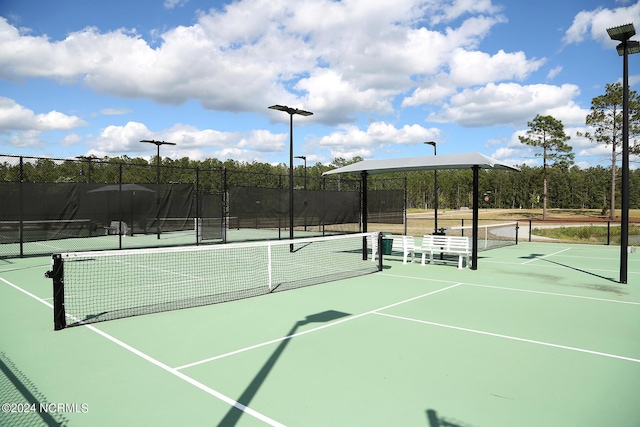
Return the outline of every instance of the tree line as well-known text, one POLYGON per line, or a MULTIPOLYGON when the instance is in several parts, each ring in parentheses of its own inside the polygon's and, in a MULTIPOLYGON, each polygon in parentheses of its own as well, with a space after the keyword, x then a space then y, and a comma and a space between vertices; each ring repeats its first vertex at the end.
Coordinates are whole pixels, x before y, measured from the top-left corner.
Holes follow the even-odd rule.
MULTIPOLYGON (((520 173, 503 170, 481 170, 479 178, 481 208, 542 208, 544 191, 543 178, 547 176, 547 207, 573 209, 597 209, 607 213, 610 208, 610 191, 611 167, 594 166, 585 169, 565 164, 545 168, 520 165, 520 173)), ((51 159, 27 159, 23 161, 22 182, 76 182, 109 183, 119 182, 120 165, 123 165, 123 182, 140 183, 155 183, 157 179, 156 159, 129 158, 125 156, 106 159, 55 161, 51 159)), ((232 185, 288 188, 288 166, 284 164, 252 163, 211 159, 201 161, 184 158, 174 160, 166 157, 161 159, 160 183, 195 183, 197 169, 201 186, 221 191, 222 173, 226 172, 227 178, 232 185)), ((371 175, 368 179, 370 189, 406 188, 406 208, 433 209, 435 200, 434 171, 417 171, 417 172, 371 175)), ((471 170, 439 170, 438 175, 438 209, 456 209, 473 206, 473 174, 471 170)), ((356 157, 350 160, 338 158, 328 165, 320 163, 308 166, 298 165, 294 166, 294 188, 316 190, 339 187, 341 181, 344 189, 355 189, 353 183, 360 179, 358 175, 326 178, 321 175, 329 170, 363 160, 356 157)), ((18 158, 5 156, 0 163, 0 179, 6 182, 20 182, 18 158)), ((630 208, 640 208, 640 169, 630 172, 630 208)), ((619 184, 615 193, 616 208, 620 207, 619 184)))

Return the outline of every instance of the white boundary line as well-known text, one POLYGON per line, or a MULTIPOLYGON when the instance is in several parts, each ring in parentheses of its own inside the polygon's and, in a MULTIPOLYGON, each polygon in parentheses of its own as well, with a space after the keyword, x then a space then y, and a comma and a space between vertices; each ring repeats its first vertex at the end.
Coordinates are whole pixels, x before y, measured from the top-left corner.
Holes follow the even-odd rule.
POLYGON ((525 289, 488 285, 469 283, 448 281, 440 279, 432 279, 420 277, 416 277, 379 273, 381 275, 406 279, 420 280, 434 282, 455 283, 462 286, 480 287, 489 288, 500 290, 529 293, 578 299, 592 300, 595 301, 634 305, 640 305, 640 302, 628 301, 624 301, 592 297, 576 295, 558 293, 525 289))
MULTIPOLYGON (((167 365, 118 339, 103 331, 91 325, 82 325, 86 328, 98 334, 119 346, 138 356, 190 384, 247 414, 256 418, 265 423, 275 427, 284 427, 284 425, 246 406, 223 394, 211 388, 167 365)), ((52 309, 53 305, 39 297, 0 277, 1 281, 32 298, 52 309)))
POLYGON ((438 323, 383 313, 376 312, 373 314, 418 323, 472 333, 489 336, 507 339, 522 342, 540 345, 567 350, 590 354, 628 361, 638 363, 640 363, 640 359, 636 359, 628 357, 595 351, 574 347, 561 345, 540 341, 516 337, 500 334, 477 330, 438 323))
POLYGON ((615 300, 611 299, 599 298, 583 296, 541 291, 537 291, 533 290, 503 287, 489 285, 473 284, 462 284, 468 286, 490 288, 494 289, 512 291, 545 295, 556 296, 570 298, 590 300, 602 302, 606 302, 622 304, 636 305, 640 305, 640 302, 626 301, 615 300))
POLYGON ((188 368, 210 362, 265 346, 321 330, 374 313, 380 310, 383 310, 428 296, 457 287, 462 284, 458 283, 453 285, 395 303, 366 312, 355 315, 330 323, 322 325, 317 327, 280 338, 275 339, 258 344, 233 351, 216 356, 176 367, 173 369, 179 370, 188 368))
POLYGON ((1 281, 21 292, 32 298, 45 305, 52 309, 53 309, 53 305, 52 304, 37 296, 24 289, 23 289, 12 283, 1 277, 0 276, 0 281, 1 281))
POLYGON ((523 262, 522 265, 525 265, 532 262, 549 257, 562 253, 571 249, 572 248, 565 248, 565 249, 558 251, 554 253, 545 255, 538 257, 536 257, 530 260, 523 262))

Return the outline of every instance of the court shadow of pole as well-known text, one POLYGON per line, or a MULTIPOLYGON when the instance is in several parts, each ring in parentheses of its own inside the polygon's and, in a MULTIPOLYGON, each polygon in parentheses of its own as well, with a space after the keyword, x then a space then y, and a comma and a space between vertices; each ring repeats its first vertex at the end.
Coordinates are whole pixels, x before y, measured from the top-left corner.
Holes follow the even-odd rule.
MULTIPOLYGON (((322 312, 307 316, 304 320, 296 322, 292 328, 285 336, 278 346, 237 400, 242 405, 248 406, 257 393, 263 383, 292 338, 300 327, 313 323, 324 323, 339 319, 350 315, 351 314, 332 310, 322 312)), ((223 419, 218 424, 219 427, 228 427, 235 426, 244 412, 234 407, 231 407, 223 419)))
POLYGON ((453 422, 448 420, 443 417, 439 416, 435 410, 431 409, 426 411, 427 418, 429 423, 429 427, 474 427, 469 424, 463 423, 457 422, 459 421, 453 422))
POLYGON ((544 259, 541 260, 543 261, 563 267, 567 268, 583 273, 599 278, 610 281, 616 283, 617 283, 616 279, 609 277, 602 276, 582 269, 574 267, 544 258, 544 259))

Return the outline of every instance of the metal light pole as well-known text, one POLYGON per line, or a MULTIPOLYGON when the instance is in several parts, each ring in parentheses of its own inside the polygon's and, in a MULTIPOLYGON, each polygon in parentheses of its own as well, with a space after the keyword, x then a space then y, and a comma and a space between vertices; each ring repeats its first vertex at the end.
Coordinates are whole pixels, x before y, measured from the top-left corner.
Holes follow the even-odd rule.
POLYGON ((304 183, 303 188, 306 192, 307 182, 307 167, 306 156, 295 156, 295 158, 302 159, 304 162, 304 183))
MULTIPOLYGON (((307 179, 307 167, 306 156, 295 156, 295 158, 302 159, 304 162, 304 181, 303 188, 305 195, 305 202, 306 204, 306 199, 307 179)), ((304 228, 305 232, 307 229, 307 222, 306 209, 306 205, 305 207, 305 211, 304 228)))
MULTIPOLYGON (((177 145, 174 143, 162 141, 148 140, 142 140, 139 142, 155 144, 157 147, 157 155, 156 159, 157 167, 157 179, 156 183, 159 184, 160 182, 160 165, 161 161, 160 156, 160 145, 177 145)), ((160 235, 161 233, 160 229, 159 214, 159 193, 156 193, 157 203, 158 205, 156 210, 157 218, 156 216, 157 234, 157 239, 160 239, 160 235)))
MULTIPOLYGON (((293 227, 294 222, 293 199, 293 115, 297 114, 304 116, 309 116, 314 113, 311 112, 281 105, 274 105, 267 108, 285 112, 290 115, 290 129, 289 172, 289 220, 290 240, 293 240, 294 236, 293 227)), ((290 246, 290 251, 293 252, 293 243, 290 246)))
MULTIPOLYGON (((91 170, 92 160, 94 160, 98 158, 93 155, 89 155, 91 156, 76 156, 77 159, 83 160, 87 160, 88 163, 87 168, 88 166, 87 175, 87 182, 91 184, 91 170)), ((83 183, 84 181, 84 175, 82 169, 81 172, 83 176, 83 183)))
POLYGON ((623 56, 623 127, 622 131, 623 135, 622 166, 622 199, 620 257, 620 283, 627 284, 628 258, 629 195, 629 122, 628 87, 628 55, 640 52, 640 42, 628 40, 637 33, 632 23, 607 29, 607 32, 611 39, 621 42, 616 47, 619 56, 623 56))
MULTIPOLYGON (((437 220, 438 208, 438 198, 437 175, 437 169, 434 169, 434 198, 435 196, 434 205, 434 234, 438 233, 438 224, 437 220)), ((437 148, 436 150, 437 143, 434 141, 428 141, 423 144, 432 145, 434 150, 434 156, 438 155, 437 154, 437 148)))

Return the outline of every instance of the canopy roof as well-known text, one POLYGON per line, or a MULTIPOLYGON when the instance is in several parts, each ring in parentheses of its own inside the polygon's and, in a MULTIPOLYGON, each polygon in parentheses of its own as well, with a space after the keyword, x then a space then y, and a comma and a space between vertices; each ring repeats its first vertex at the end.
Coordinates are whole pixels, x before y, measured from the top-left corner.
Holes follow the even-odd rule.
POLYGON ((342 173, 351 173, 366 172, 369 174, 374 174, 423 170, 460 169, 470 169, 477 166, 482 169, 497 169, 510 170, 520 172, 518 168, 506 164, 477 152, 464 153, 393 159, 366 160, 328 171, 322 175, 342 173))
MULTIPOLYGON (((520 172, 518 168, 506 164, 476 152, 465 153, 394 159, 374 160, 366 160, 325 172, 323 175, 342 173, 362 173, 363 188, 364 192, 363 203, 366 207, 367 181, 367 175, 374 174, 428 170, 457 169, 473 169, 473 214, 472 259, 471 270, 477 270, 478 230, 479 206, 478 202, 479 192, 479 169, 499 169, 520 172)), ((367 232, 367 215, 363 215, 363 231, 367 232)))

